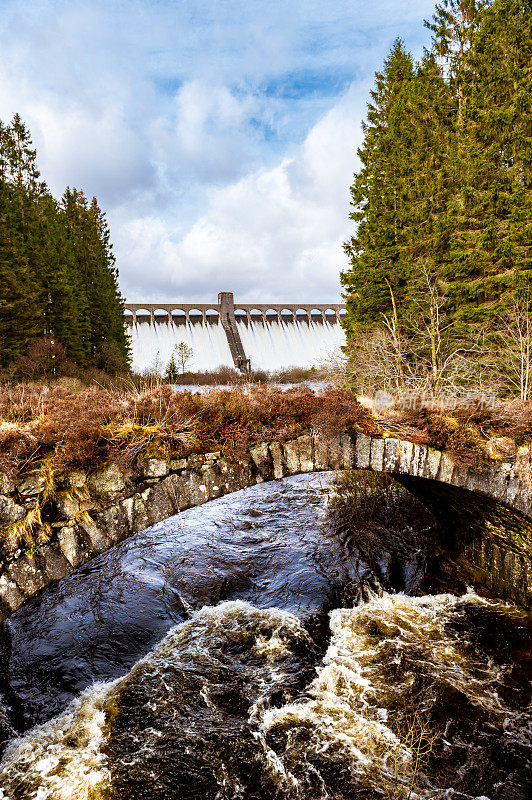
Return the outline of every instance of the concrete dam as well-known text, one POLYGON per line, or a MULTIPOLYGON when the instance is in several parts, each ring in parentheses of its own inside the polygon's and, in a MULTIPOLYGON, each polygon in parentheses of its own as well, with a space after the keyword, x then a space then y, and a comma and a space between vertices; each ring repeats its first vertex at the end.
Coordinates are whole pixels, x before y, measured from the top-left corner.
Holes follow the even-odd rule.
POLYGON ((341 320, 346 313, 343 304, 324 304, 320 303, 244 304, 236 302, 232 292, 221 292, 216 304, 157 303, 153 304, 125 303, 125 317, 131 337, 134 369, 141 371, 156 366, 163 372, 176 348, 183 341, 193 352, 186 369, 194 371, 215 369, 222 365, 234 366, 243 371, 250 369, 277 370, 291 366, 306 367, 317 366, 338 352, 345 340, 341 320))

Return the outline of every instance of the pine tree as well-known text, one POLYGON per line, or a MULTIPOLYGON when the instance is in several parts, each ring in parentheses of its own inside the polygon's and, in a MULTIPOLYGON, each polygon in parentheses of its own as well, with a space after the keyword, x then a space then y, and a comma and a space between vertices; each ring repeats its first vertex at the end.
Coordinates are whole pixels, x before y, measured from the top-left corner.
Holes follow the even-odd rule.
POLYGON ((179 375, 178 367, 175 360, 174 354, 172 354, 171 358, 167 366, 165 373, 165 379, 168 383, 173 384, 175 383, 179 375))
POLYGON ((432 45, 387 106, 382 92, 397 45, 378 78, 360 152, 362 165, 351 188, 357 232, 345 246, 351 263, 341 279, 346 291, 348 317, 345 326, 349 342, 353 342, 357 331, 378 326, 395 296, 400 317, 413 313, 412 299, 419 293, 421 274, 426 270, 440 293, 456 339, 467 342, 481 330, 494 328, 505 310, 511 308, 517 291, 528 291, 532 274, 532 109, 532 51, 531 4, 522 0, 443 0, 428 25, 433 33, 432 45), (390 125, 390 109, 401 111, 400 124, 390 125), (399 176, 397 187, 389 175, 399 176))
POLYGON ((463 151, 467 170, 462 171, 462 190, 450 247, 448 273, 451 278, 448 293, 456 319, 462 322, 464 332, 472 325, 491 325, 496 317, 512 306, 516 289, 529 287, 532 276, 532 10, 530 3, 514 0, 495 0, 492 6, 485 8, 472 35, 470 48, 464 59, 466 73, 464 95, 467 100, 463 115, 463 151))
POLYGON ((29 146, 29 140, 19 118, 15 117, 12 125, 6 126, 0 123, 0 367, 5 369, 26 351, 29 342, 43 335, 38 305, 38 287, 32 273, 27 244, 29 227, 28 214, 29 207, 28 192, 35 193, 39 176, 34 164, 34 153, 29 146))

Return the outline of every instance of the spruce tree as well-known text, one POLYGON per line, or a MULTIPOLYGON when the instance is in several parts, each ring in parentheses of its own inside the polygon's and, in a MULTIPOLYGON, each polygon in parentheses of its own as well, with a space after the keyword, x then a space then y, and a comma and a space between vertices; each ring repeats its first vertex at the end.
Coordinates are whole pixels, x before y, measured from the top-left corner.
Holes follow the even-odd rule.
POLYGON ((478 325, 492 326, 496 318, 512 306, 516 289, 529 289, 532 273, 532 9, 529 2, 517 0, 496 0, 493 4, 483 10, 471 38, 471 45, 465 57, 464 95, 467 100, 463 116, 463 152, 467 169, 462 170, 460 202, 456 215, 447 268, 450 279, 448 293, 455 318, 461 322, 463 331, 478 325))
POLYGON ((95 199, 89 206, 82 192, 68 189, 59 205, 40 178, 30 134, 17 114, 9 125, 0 125, 0 368, 7 369, 27 352, 30 344, 44 337, 61 342, 69 359, 81 366, 98 366, 116 371, 127 369, 129 352, 123 317, 123 302, 118 289, 118 276, 107 223, 95 199))
POLYGON ((356 233, 343 245, 350 260, 350 268, 341 274, 341 280, 347 295, 347 317, 344 324, 349 335, 365 325, 370 324, 382 313, 391 307, 390 286, 399 302, 402 298, 408 275, 408 263, 406 257, 408 243, 405 234, 411 212, 408 201, 411 177, 408 167, 411 131, 406 121, 405 110, 414 69, 411 55, 406 52, 401 41, 396 40, 381 72, 376 74, 376 81, 368 108, 367 120, 363 125, 364 143, 358 151, 361 167, 351 188, 351 204, 354 209, 349 216, 357 223, 356 233))
POLYGON ((517 291, 529 291, 532 269, 532 110, 532 51, 531 4, 522 0, 443 0, 428 25, 433 33, 432 46, 394 97, 393 108, 401 109, 401 122, 391 127, 389 109, 383 98, 384 77, 388 77, 391 57, 378 77, 360 154, 362 165, 352 186, 353 214, 359 229, 345 246, 351 265, 342 276, 349 312, 345 327, 349 342, 356 331, 380 325, 383 312, 390 311, 393 290, 399 312, 404 318, 411 314, 426 270, 440 293, 456 339, 467 342, 481 331, 495 328, 502 314, 509 313, 517 291), (399 188, 388 177, 399 175, 399 188))

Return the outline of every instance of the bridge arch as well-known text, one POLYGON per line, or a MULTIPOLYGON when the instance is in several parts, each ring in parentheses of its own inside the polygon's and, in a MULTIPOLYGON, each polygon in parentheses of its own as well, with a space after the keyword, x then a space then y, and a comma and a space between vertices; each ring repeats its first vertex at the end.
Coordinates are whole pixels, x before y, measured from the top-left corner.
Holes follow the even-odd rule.
POLYGON ((172 307, 171 314, 171 320, 172 324, 177 325, 185 325, 188 321, 188 315, 186 311, 180 308, 172 307))
POLYGON ((188 311, 188 321, 193 324, 200 322, 204 322, 205 318, 205 310, 195 307, 191 307, 188 311))
POLYGON ((144 322, 148 320, 150 324, 153 324, 153 311, 154 310, 142 307, 140 307, 135 310, 134 314, 135 318, 135 324, 140 322, 144 322))
POLYGON ((54 536, 35 557, 23 554, 10 564, 0 579, 0 617, 7 615, 48 584, 63 577, 94 556, 121 540, 188 508, 256 484, 298 474, 333 470, 354 469, 388 473, 421 500, 432 512, 442 529, 439 545, 482 586, 527 608, 532 608, 532 488, 510 462, 492 462, 480 468, 467 467, 457 463, 449 454, 430 447, 390 437, 381 438, 350 432, 339 435, 327 435, 317 432, 290 441, 261 444, 233 462, 217 453, 196 454, 175 463, 149 459, 143 472, 129 486, 127 497, 121 494, 109 504, 109 495, 95 496, 90 516, 74 521, 66 520, 62 529, 54 528, 54 536), (158 475, 155 484, 144 479, 149 475, 158 475))

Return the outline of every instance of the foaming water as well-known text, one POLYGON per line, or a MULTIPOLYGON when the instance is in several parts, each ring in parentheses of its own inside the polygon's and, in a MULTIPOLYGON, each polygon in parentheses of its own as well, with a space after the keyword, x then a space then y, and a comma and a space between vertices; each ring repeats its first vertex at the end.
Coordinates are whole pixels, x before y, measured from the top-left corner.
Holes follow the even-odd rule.
MULTIPOLYGON (((265 323, 237 321, 237 327, 246 353, 254 369, 277 370, 290 366, 307 367, 316 366, 337 353, 346 340, 339 322, 282 322, 274 321, 265 323)), ((136 322, 131 331, 133 365, 136 370, 141 371, 153 366, 155 361, 164 369, 168 363, 176 345, 183 341, 191 348, 193 354, 188 366, 194 370, 212 370, 222 365, 232 365, 233 361, 223 327, 218 324, 189 323, 177 325, 172 322, 157 322, 152 325, 147 322, 136 322)))
MULTIPOLYGON (((531 683, 532 643, 530 619, 513 606, 470 594, 412 597, 402 593, 359 591, 368 566, 357 561, 348 540, 330 533, 327 511, 331 476, 299 476, 239 492, 187 512, 128 539, 35 598, 12 616, 11 687, 18 697, 27 732, 9 744, 0 767, 0 800, 324 800, 381 799, 528 800, 531 775, 531 683)), ((406 525, 398 510, 398 532, 406 525)))
POLYGON ((0 800, 17 800, 21 798, 34 798, 38 800, 94 800, 102 796, 101 791, 109 785, 110 774, 107 765, 107 760, 101 749, 106 734, 107 724, 105 705, 113 684, 96 684, 74 700, 63 714, 34 729, 27 735, 14 741, 8 748, 0 765, 0 800))
POLYGON ((176 626, 123 678, 87 689, 62 715, 36 728, 10 746, 0 770, 1 800, 21 798, 90 800, 188 798, 284 798, 288 800, 365 797, 440 798, 457 788, 460 797, 526 798, 530 744, 530 698, 524 691, 519 703, 508 702, 507 689, 513 679, 510 660, 495 657, 471 637, 463 637, 460 623, 479 613, 491 629, 508 619, 519 629, 527 621, 515 608, 470 594, 460 597, 445 595, 416 598, 386 593, 354 608, 335 609, 330 616, 330 644, 322 659, 304 625, 294 614, 276 609, 259 609, 244 601, 227 601, 200 609, 187 621, 176 626), (488 748, 503 752, 487 776, 479 773, 478 762, 488 748))
POLYGON ((527 624, 525 615, 505 604, 485 600, 472 593, 460 597, 441 595, 416 598, 385 593, 353 609, 335 609, 331 614, 331 641, 318 675, 306 690, 304 700, 265 712, 259 734, 265 749, 272 749, 281 761, 290 797, 352 797, 350 793, 364 788, 393 797, 404 795, 434 798, 447 789, 459 788, 475 797, 481 789, 491 796, 502 796, 491 776, 482 786, 477 767, 483 747, 499 747, 501 735, 509 758, 513 757, 517 768, 511 797, 525 797, 531 775, 529 755, 532 743, 530 683, 522 678, 519 704, 508 702, 508 688, 515 690, 512 660, 497 660, 486 650, 474 646, 470 637, 457 636, 454 627, 457 621, 471 618, 471 613, 480 612, 490 627, 510 618, 516 626, 527 624), (342 776, 341 785, 330 779, 332 762, 342 776))

